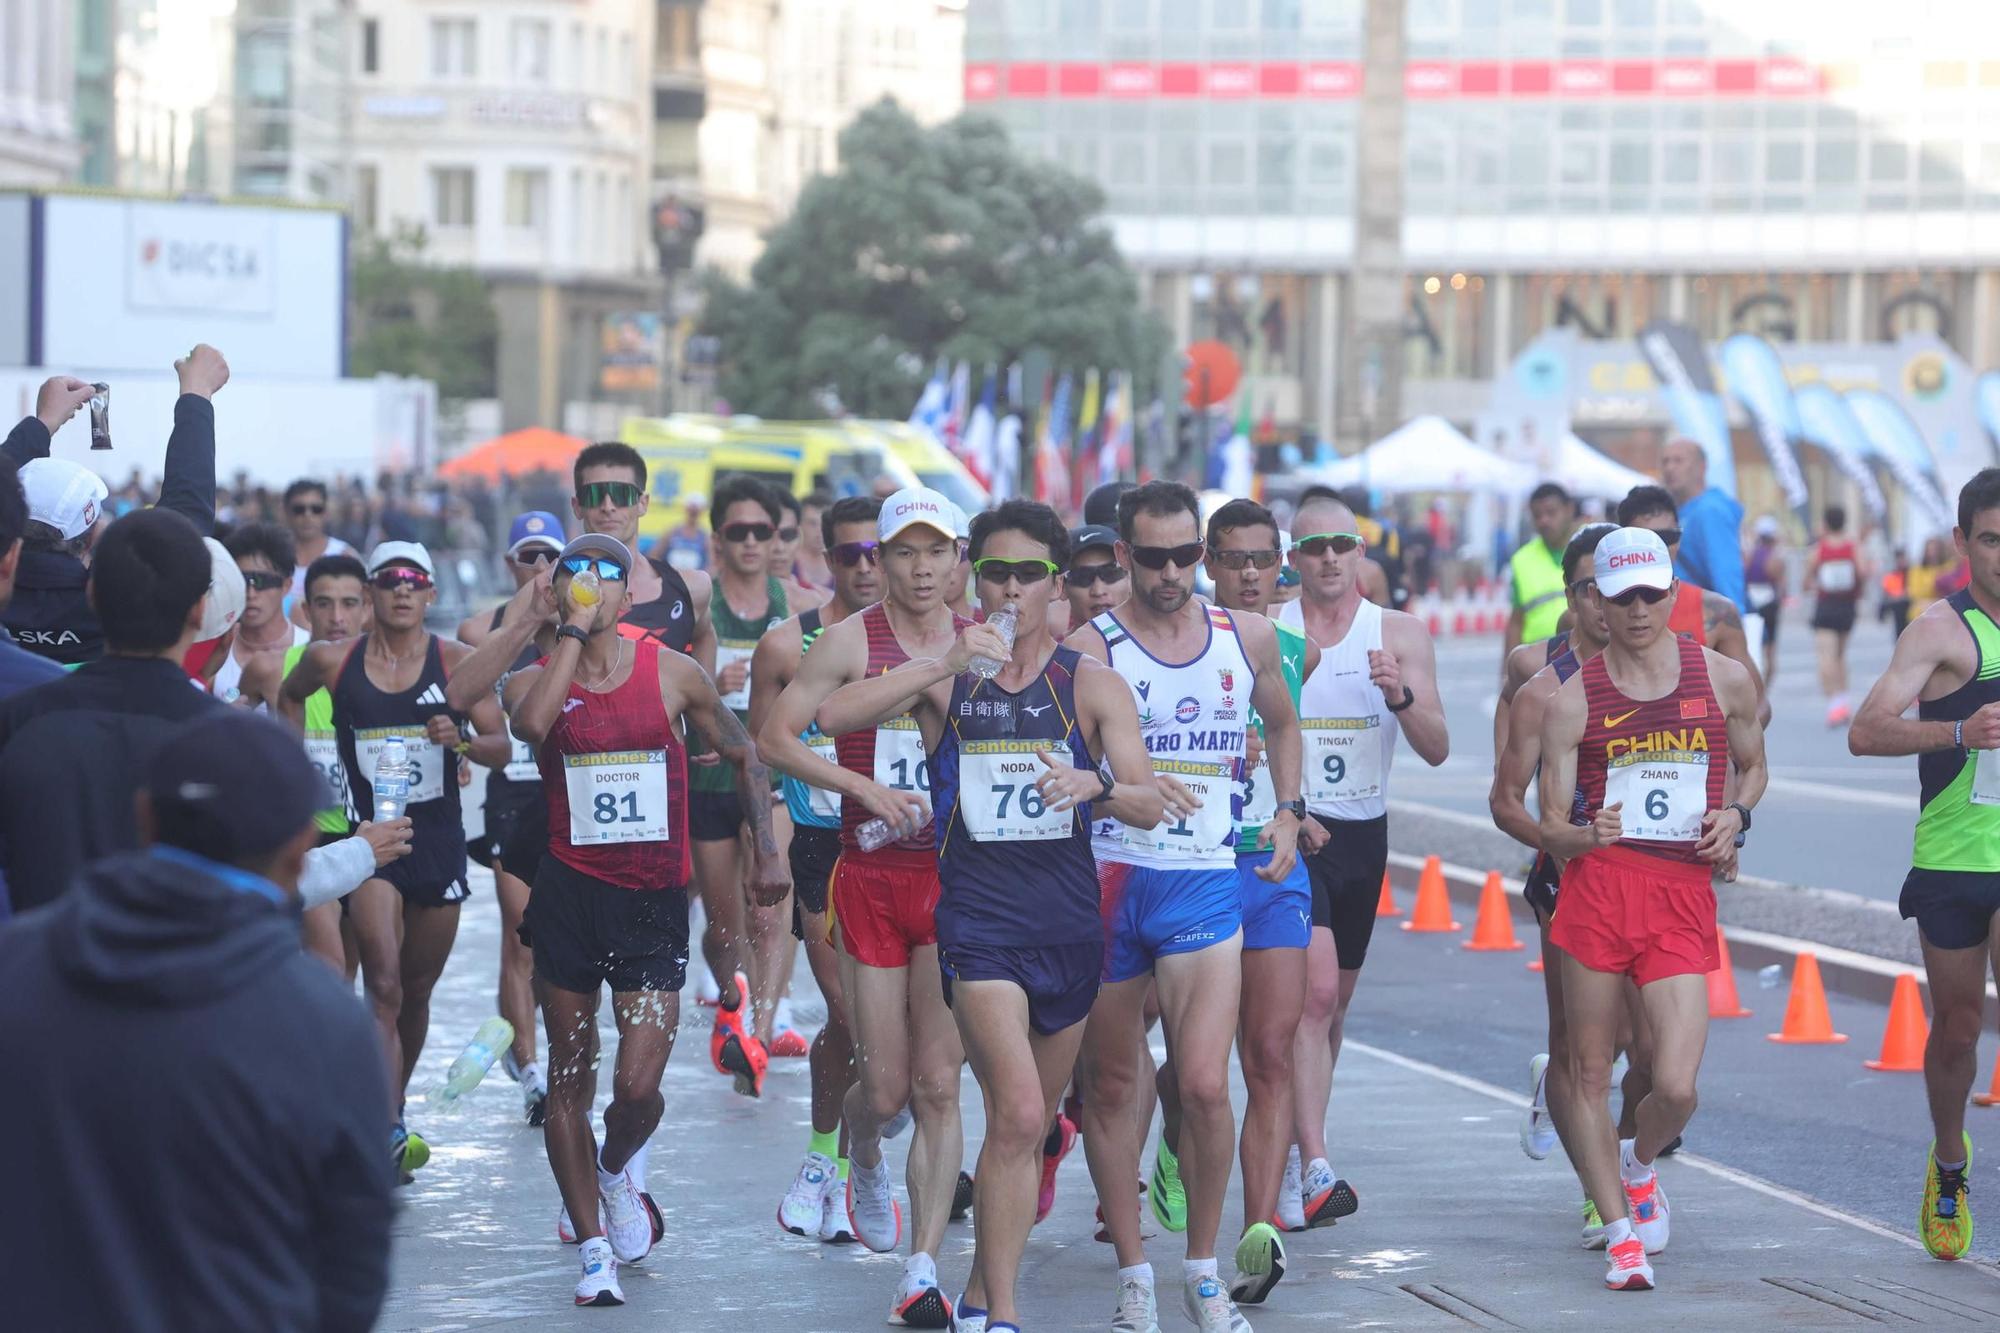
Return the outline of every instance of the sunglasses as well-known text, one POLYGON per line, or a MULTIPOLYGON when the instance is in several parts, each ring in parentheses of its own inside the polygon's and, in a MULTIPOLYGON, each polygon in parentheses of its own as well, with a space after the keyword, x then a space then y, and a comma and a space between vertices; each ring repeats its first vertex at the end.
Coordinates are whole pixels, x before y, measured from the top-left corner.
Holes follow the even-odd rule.
POLYGON ((600 507, 608 499, 614 506, 622 508, 635 506, 643 495, 642 487, 630 482, 597 482, 583 485, 579 490, 579 504, 587 509, 600 507))
POLYGON ((1580 596, 1585 595, 1596 587, 1596 582, 1594 578, 1587 578, 1577 580, 1566 587, 1570 593, 1580 596))
POLYGON ((835 544, 828 553, 835 563, 843 567, 852 568, 865 561, 876 564, 880 562, 880 543, 876 541, 856 541, 835 544))
POLYGON ((512 558, 516 564, 525 567, 537 567, 554 561, 559 553, 551 547, 537 545, 524 548, 512 558))
POLYGON ((1679 526, 1671 528, 1654 530, 1664 545, 1671 547, 1679 543, 1682 539, 1683 531, 1679 526))
POLYGON ((1114 562, 1072 567, 1065 576, 1071 586, 1090 588, 1100 583, 1108 585, 1124 580, 1126 576, 1126 569, 1114 562))
POLYGON ((322 515, 326 513, 328 507, 324 504, 292 504, 290 508, 290 513, 295 516, 314 515, 322 515))
POLYGON ((600 580, 623 582, 627 576, 625 568, 613 560, 580 556, 562 561, 562 568, 572 575, 580 575, 592 569, 600 580))
POLYGON ((1615 605, 1628 608, 1636 602, 1643 602, 1648 605, 1655 605, 1668 598, 1669 590, 1641 586, 1629 589, 1607 599, 1615 605))
POLYGON ((1268 570, 1278 563, 1280 554, 1276 549, 1250 551, 1235 550, 1213 552, 1214 558, 1223 568, 1236 571, 1251 567, 1261 570, 1268 570))
POLYGON ((269 591, 289 586, 289 579, 276 573, 260 571, 245 571, 243 575, 247 589, 259 591, 269 591))
POLYGON ((406 588, 413 591, 423 591, 432 588, 434 583, 433 576, 420 569, 405 567, 393 567, 379 570, 370 577, 370 583, 376 590, 391 591, 406 588))
POLYGON ((800 535, 800 530, 797 526, 778 528, 776 535, 779 540, 787 544, 798 541, 800 535))
POLYGON ((719 531, 722 539, 731 543, 761 543, 769 541, 777 530, 769 523, 740 522, 726 525, 719 531))
POLYGON ((1054 562, 1043 559, 1012 561, 996 558, 983 558, 972 562, 975 576, 999 586, 1011 580, 1018 582, 1024 586, 1044 581, 1060 570, 1054 562))
POLYGON ((1205 544, 1202 540, 1171 547, 1135 546, 1129 548, 1133 561, 1150 570, 1160 570, 1171 564, 1183 569, 1193 568, 1200 561, 1205 550, 1205 544))
POLYGON ((1362 538, 1356 533, 1321 533, 1295 539, 1292 548, 1294 553, 1316 558, 1325 555, 1329 550, 1336 555, 1346 555, 1362 546, 1362 538))

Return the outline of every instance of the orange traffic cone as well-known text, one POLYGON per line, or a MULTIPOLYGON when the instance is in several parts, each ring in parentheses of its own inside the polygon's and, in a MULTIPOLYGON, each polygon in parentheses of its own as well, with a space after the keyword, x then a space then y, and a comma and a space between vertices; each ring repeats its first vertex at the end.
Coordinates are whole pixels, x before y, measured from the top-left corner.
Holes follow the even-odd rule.
POLYGON ((1454 932, 1462 929, 1461 924, 1451 918, 1451 909, 1442 871, 1440 857, 1432 855, 1425 859, 1420 876, 1416 901, 1411 920, 1403 923, 1402 929, 1406 931, 1434 933, 1454 932))
POLYGON ((1991 1089, 1984 1093, 1974 1093, 1971 1098, 1972 1103, 1982 1107, 1991 1107, 2000 1104, 2000 1059, 1997 1059, 1991 1089))
POLYGON ((1515 935, 1501 877, 1498 871, 1490 871, 1484 883, 1472 939, 1463 942, 1462 947, 1474 951, 1518 951, 1524 947, 1515 935))
POLYGON ((1905 972, 1896 981, 1880 1054, 1877 1059, 1863 1062, 1868 1069, 1889 1072, 1922 1072, 1929 1029, 1915 977, 1905 972))
POLYGON ((1392 892, 1389 872, 1385 868, 1376 913, 1377 918, 1400 916, 1402 913, 1395 903, 1392 892))
POLYGON ((1527 970, 1533 972, 1540 973, 1545 971, 1543 960, 1538 957, 1531 960, 1527 965, 1527 970))
POLYGON ((1847 1035, 1834 1033, 1816 957, 1812 952, 1798 955, 1786 1014, 1781 1032, 1767 1035, 1769 1040, 1789 1044, 1831 1044, 1847 1042, 1847 1035))
POLYGON ((1739 1018, 1751 1016, 1751 1011, 1741 1005, 1725 935, 1718 927, 1717 935, 1718 949, 1718 966, 1707 975, 1709 1015, 1710 1019, 1725 1018, 1739 1018))

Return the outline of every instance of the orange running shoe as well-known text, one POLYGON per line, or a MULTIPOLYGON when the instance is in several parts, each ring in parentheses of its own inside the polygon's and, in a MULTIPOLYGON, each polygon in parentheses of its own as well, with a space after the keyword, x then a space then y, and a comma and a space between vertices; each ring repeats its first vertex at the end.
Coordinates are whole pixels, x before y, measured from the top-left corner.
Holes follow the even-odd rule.
POLYGON ((740 1039, 747 1035, 744 1019, 744 1005, 748 995, 747 977, 739 971, 735 976, 737 1003, 733 1009, 717 1004, 711 1039, 711 1060, 718 1073, 735 1072, 723 1063, 724 1042, 732 1033, 740 1039))
POLYGON ((774 1032, 773 1038, 766 1048, 770 1058, 805 1058, 811 1054, 811 1045, 807 1038, 793 1028, 785 1027, 774 1032))
POLYGON ((1634 1235, 1608 1248, 1608 1266, 1605 1283, 1610 1290, 1633 1291, 1651 1290, 1654 1286, 1654 1276, 1642 1242, 1634 1235))
POLYGON ((718 1056, 718 1063, 724 1072, 733 1076, 735 1091, 740 1095, 760 1099, 762 1086, 768 1066, 769 1057, 765 1047, 754 1035, 730 1031, 724 1036, 718 1056))

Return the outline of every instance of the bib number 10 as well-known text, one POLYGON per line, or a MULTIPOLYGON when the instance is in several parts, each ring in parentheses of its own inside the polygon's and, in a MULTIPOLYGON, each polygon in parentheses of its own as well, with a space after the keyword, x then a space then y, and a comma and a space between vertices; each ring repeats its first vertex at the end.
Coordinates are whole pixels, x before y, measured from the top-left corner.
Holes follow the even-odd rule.
POLYGON ((929 792, 931 783, 928 760, 899 757, 891 760, 889 766, 893 779, 887 784, 892 790, 929 792), (914 783, 911 781, 914 768, 914 783))
POLYGON ((637 792, 627 791, 621 795, 610 792, 598 792, 593 799, 592 819, 596 823, 602 825, 644 823, 646 817, 639 812, 637 792))

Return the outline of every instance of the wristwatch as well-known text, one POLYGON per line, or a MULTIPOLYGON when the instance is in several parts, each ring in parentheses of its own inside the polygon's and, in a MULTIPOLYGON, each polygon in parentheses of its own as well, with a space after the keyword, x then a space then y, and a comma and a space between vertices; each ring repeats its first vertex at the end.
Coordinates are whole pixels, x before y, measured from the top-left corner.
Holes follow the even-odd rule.
POLYGON ((1415 699, 1413 688, 1406 684, 1403 697, 1399 702, 1387 703, 1386 706, 1391 713, 1399 713, 1413 706, 1415 699))
POLYGON ((1307 805, 1303 799, 1277 803, 1276 812, 1291 812, 1297 821, 1303 822, 1307 813, 1307 805))
POLYGON ((1102 789, 1093 800, 1100 801, 1110 798, 1116 784, 1109 773, 1099 770, 1098 775, 1102 784, 1102 789))
POLYGON ((1739 802, 1730 802, 1724 808, 1737 811, 1741 820, 1741 826, 1733 841, 1733 847, 1740 849, 1745 846, 1748 832, 1752 825, 1752 814, 1750 808, 1739 802))
POLYGON ((565 624, 558 628, 555 637, 559 639, 566 638, 572 638, 583 645, 587 645, 589 640, 589 634, 580 627, 575 625, 565 624))

